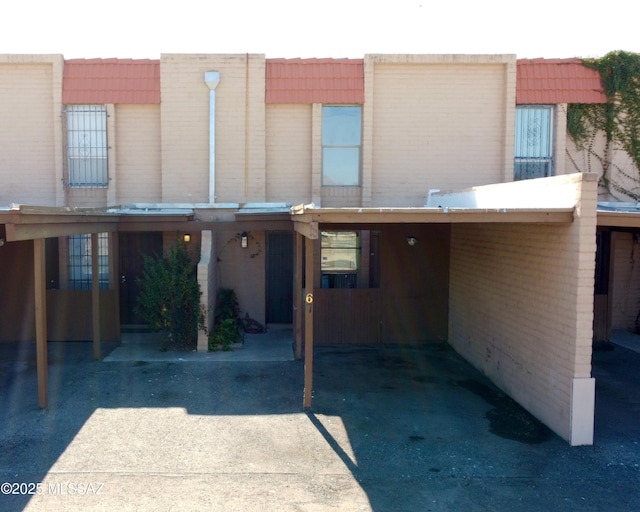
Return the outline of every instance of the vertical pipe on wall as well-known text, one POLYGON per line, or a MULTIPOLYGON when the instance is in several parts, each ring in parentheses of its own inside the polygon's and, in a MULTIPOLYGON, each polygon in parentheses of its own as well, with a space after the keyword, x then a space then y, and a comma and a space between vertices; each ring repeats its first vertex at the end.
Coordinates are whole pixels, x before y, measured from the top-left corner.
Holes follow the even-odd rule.
POLYGON ((215 156, 216 152, 215 139, 216 102, 216 94, 215 90, 220 80, 220 73, 217 71, 207 71, 204 75, 205 82, 209 88, 210 92, 209 127, 209 204, 215 204, 215 156))
POLYGON ((247 52, 245 63, 245 98, 244 141, 244 162, 245 170, 244 188, 245 202, 249 200, 249 138, 249 62, 249 55, 247 52))

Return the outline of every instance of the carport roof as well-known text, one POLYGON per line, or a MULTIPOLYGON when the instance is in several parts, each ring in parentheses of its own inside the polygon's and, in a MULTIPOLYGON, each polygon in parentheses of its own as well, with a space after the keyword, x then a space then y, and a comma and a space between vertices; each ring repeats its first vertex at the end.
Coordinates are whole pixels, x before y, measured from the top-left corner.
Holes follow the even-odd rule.
POLYGON ((223 204, 157 204, 103 207, 61 207, 17 205, 0 208, 0 233, 8 242, 103 232, 130 231, 183 231, 256 229, 256 223, 260 224, 261 229, 291 229, 289 205, 260 203, 240 205, 236 203, 223 204))
MULTIPOLYGON (((574 219, 575 208, 578 200, 577 187, 580 181, 597 181, 597 176, 585 173, 480 186, 456 191, 429 190, 425 207, 318 207, 312 204, 290 207, 283 203, 219 204, 212 205, 162 204, 130 207, 88 208, 66 207, 45 207, 17 205, 0 210, 0 224, 4 224, 7 241, 25 240, 110 231, 155 231, 185 230, 256 229, 256 222, 263 229, 289 229, 292 221, 294 229, 309 238, 317 238, 319 224, 340 225, 410 223, 530 223, 571 223, 574 219)), ((628 216, 640 228, 640 214, 625 212, 607 212, 609 216, 628 216)), ((598 212, 598 224, 604 225, 605 217, 598 212)))
POLYGON ((640 227, 640 203, 614 202, 599 202, 597 213, 597 226, 610 227, 636 228, 640 227))
POLYGON ((399 223, 525 223, 533 224, 548 223, 571 223, 574 219, 575 208, 580 197, 581 182, 597 182, 597 175, 590 173, 575 173, 575 174, 486 185, 451 191, 429 190, 424 207, 376 207, 320 208, 312 204, 295 206, 291 210, 291 217, 296 231, 309 238, 317 238, 319 224, 345 225, 399 223))
POLYGON ((169 230, 185 224, 193 218, 193 210, 187 209, 157 209, 153 211, 125 211, 115 208, 67 207, 31 206, 25 205, 13 205, 8 209, 3 209, 0 213, 0 224, 4 224, 7 241, 14 241, 27 240, 103 232, 111 232, 128 229, 122 229, 121 225, 135 226, 141 220, 169 230))
POLYGON ((542 208, 494 208, 434 207, 418 207, 396 208, 390 207, 319 208, 312 205, 298 205, 291 209, 292 218, 295 230, 308 237, 314 239, 318 237, 318 225, 323 224, 380 224, 403 223, 535 223, 569 223, 573 221, 574 207, 542 208))
POLYGON ((305 222, 311 221, 328 222, 371 222, 394 223, 416 222, 423 223, 452 223, 463 222, 468 223, 485 222, 571 222, 573 218, 574 207, 542 208, 501 208, 429 207, 371 207, 367 208, 359 207, 319 208, 312 204, 295 206, 291 210, 293 220, 305 222))

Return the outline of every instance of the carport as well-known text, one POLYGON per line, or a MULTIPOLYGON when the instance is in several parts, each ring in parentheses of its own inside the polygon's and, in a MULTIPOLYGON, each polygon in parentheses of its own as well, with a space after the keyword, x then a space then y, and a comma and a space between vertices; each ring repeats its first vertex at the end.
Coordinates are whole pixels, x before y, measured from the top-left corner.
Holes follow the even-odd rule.
POLYGON ((0 240, 6 255, 1 262, 5 267, 5 287, 0 293, 0 306, 6 318, 19 319, 26 325, 27 337, 36 339, 38 387, 38 400, 40 407, 48 407, 47 342, 52 319, 62 322, 88 322, 93 346, 93 358, 99 359, 106 315, 116 315, 115 321, 110 322, 119 330, 120 322, 118 312, 119 290, 118 247, 117 234, 121 232, 208 232, 208 243, 201 245, 211 251, 211 232, 219 230, 246 231, 253 229, 289 230, 291 226, 288 212, 265 208, 261 205, 246 205, 239 213, 237 204, 212 205, 162 205, 154 204, 129 207, 61 207, 16 205, 0 210, 0 240), (47 289, 46 274, 46 240, 71 235, 91 235, 91 253, 92 283, 91 290, 67 290, 47 289), (109 290, 101 290, 98 281, 98 233, 106 233, 114 239, 109 243, 117 249, 109 255, 111 272, 109 290))
MULTIPOLYGON (((34 317, 38 383, 38 402, 41 407, 48 407, 48 373, 47 350, 48 330, 47 326, 48 298, 51 306, 60 306, 72 310, 74 321, 81 321, 87 315, 90 319, 94 359, 99 359, 101 351, 101 319, 107 310, 114 311, 114 306, 105 302, 117 302, 118 280, 113 274, 112 280, 115 290, 100 290, 98 264, 98 233, 107 233, 112 236, 120 230, 137 230, 142 225, 149 230, 171 230, 185 226, 193 217, 193 213, 186 211, 164 211, 154 215, 144 214, 123 216, 119 211, 108 208, 52 207, 16 205, 2 212, 1 220, 8 247, 16 248, 8 258, 8 272, 13 274, 13 281, 22 281, 21 286, 10 286, 21 294, 13 299, 13 307, 19 308, 26 303, 33 304, 25 310, 14 311, 20 317, 27 318, 34 317), (47 239, 79 234, 91 234, 92 288, 86 295, 83 291, 79 300, 69 300, 75 291, 57 290, 47 290, 46 271, 47 260, 45 248, 47 239), (26 260, 32 253, 32 268, 26 260), (89 314, 83 311, 88 307, 89 314)), ((7 302, 7 297, 3 297, 3 304, 7 302)), ((116 268, 112 261, 109 267, 116 268)))
POLYGON ((594 315, 594 342, 609 342, 614 330, 636 331, 639 318, 638 312, 638 303, 640 292, 638 287, 639 276, 634 256, 640 233, 640 209, 637 203, 609 202, 599 202, 597 216, 597 246, 594 315))
MULTIPOLYGON (((424 208, 319 208, 301 205, 292 209, 291 219, 281 220, 276 226, 293 225, 295 230, 294 301, 294 334, 297 357, 305 356, 303 407, 312 406, 314 321, 322 291, 316 286, 318 239, 322 230, 393 229, 400 232, 408 227, 448 226, 448 272, 445 339, 454 349, 515 400, 572 445, 593 444, 595 382, 591 375, 592 328, 596 236, 597 176, 590 174, 578 174, 485 186, 455 192, 431 191, 424 208)), ((214 229, 224 218, 194 218, 192 213, 165 214, 150 219, 148 215, 123 216, 116 212, 95 210, 23 208, 5 213, 5 235, 8 242, 33 240, 33 285, 38 363, 38 389, 40 405, 47 406, 46 301, 44 239, 76 233, 112 232, 141 229, 167 231, 185 228, 214 229)), ((92 292, 94 354, 99 353, 100 293, 92 292)), ((421 317, 424 302, 418 301, 412 306, 413 317, 421 317)), ((234 213, 229 213, 228 226, 237 227, 234 213)))
POLYGON ((372 227, 449 224, 448 343, 467 360, 491 379, 495 384, 572 445, 593 444, 595 382, 591 375, 591 366, 597 177, 590 174, 570 175, 478 187, 456 192, 430 191, 425 208, 317 208, 312 205, 294 207, 292 211, 296 240, 294 303, 303 305, 294 313, 294 332, 297 354, 305 353, 304 408, 311 408, 313 383, 314 311, 318 309, 316 282, 318 239, 322 230, 367 229, 372 227))
MULTIPOLYGON (((21 323, 28 339, 35 338, 37 359, 38 399, 41 408, 48 406, 48 377, 47 344, 51 327, 46 320, 62 310, 67 313, 61 322, 70 321, 87 323, 90 333, 85 339, 92 339, 94 359, 99 359, 107 315, 117 315, 120 283, 117 259, 119 253, 117 234, 123 232, 208 232, 209 243, 201 245, 211 251, 211 232, 217 230, 246 231, 252 229, 292 229, 288 213, 263 212, 264 208, 246 207, 239 212, 237 204, 203 205, 197 209, 192 205, 152 205, 127 208, 117 207, 60 207, 17 205, 0 210, 0 239, 4 252, 0 260, 5 270, 5 289, 0 292, 0 304, 6 323, 21 323), (91 256, 92 282, 91 290, 66 290, 48 289, 46 280, 47 268, 46 240, 72 235, 91 235, 91 256), (98 280, 98 233, 108 233, 116 250, 110 254, 110 289, 101 291, 98 280), (252 216, 248 212, 261 212, 252 216)), ((109 317, 110 322, 119 332, 120 320, 109 317)))

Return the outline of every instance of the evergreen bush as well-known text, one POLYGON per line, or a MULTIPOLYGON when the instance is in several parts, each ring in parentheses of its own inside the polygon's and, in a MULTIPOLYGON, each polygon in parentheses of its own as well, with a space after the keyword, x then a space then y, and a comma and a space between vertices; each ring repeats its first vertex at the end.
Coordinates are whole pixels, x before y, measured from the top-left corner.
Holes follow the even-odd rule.
POLYGON ((195 350, 197 343, 197 334, 201 313, 199 303, 201 294, 197 280, 196 267, 183 242, 177 241, 166 257, 155 255, 144 257, 143 277, 139 280, 140 290, 137 308, 138 314, 155 329, 165 332, 166 349, 195 350))

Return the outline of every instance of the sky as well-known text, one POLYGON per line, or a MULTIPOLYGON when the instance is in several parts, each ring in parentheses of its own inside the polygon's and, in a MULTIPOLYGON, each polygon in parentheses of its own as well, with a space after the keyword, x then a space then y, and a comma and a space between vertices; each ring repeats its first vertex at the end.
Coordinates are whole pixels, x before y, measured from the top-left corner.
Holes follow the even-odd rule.
POLYGON ((0 8, 0 54, 24 53, 61 54, 66 58, 159 58, 162 53, 258 53, 270 58, 318 57, 359 58, 372 53, 409 53, 514 54, 521 58, 600 57, 613 50, 623 50, 640 53, 640 32, 629 0, 538 0, 534 2, 449 0, 175 0, 110 0, 99 2, 84 0, 13 0, 0 8))

